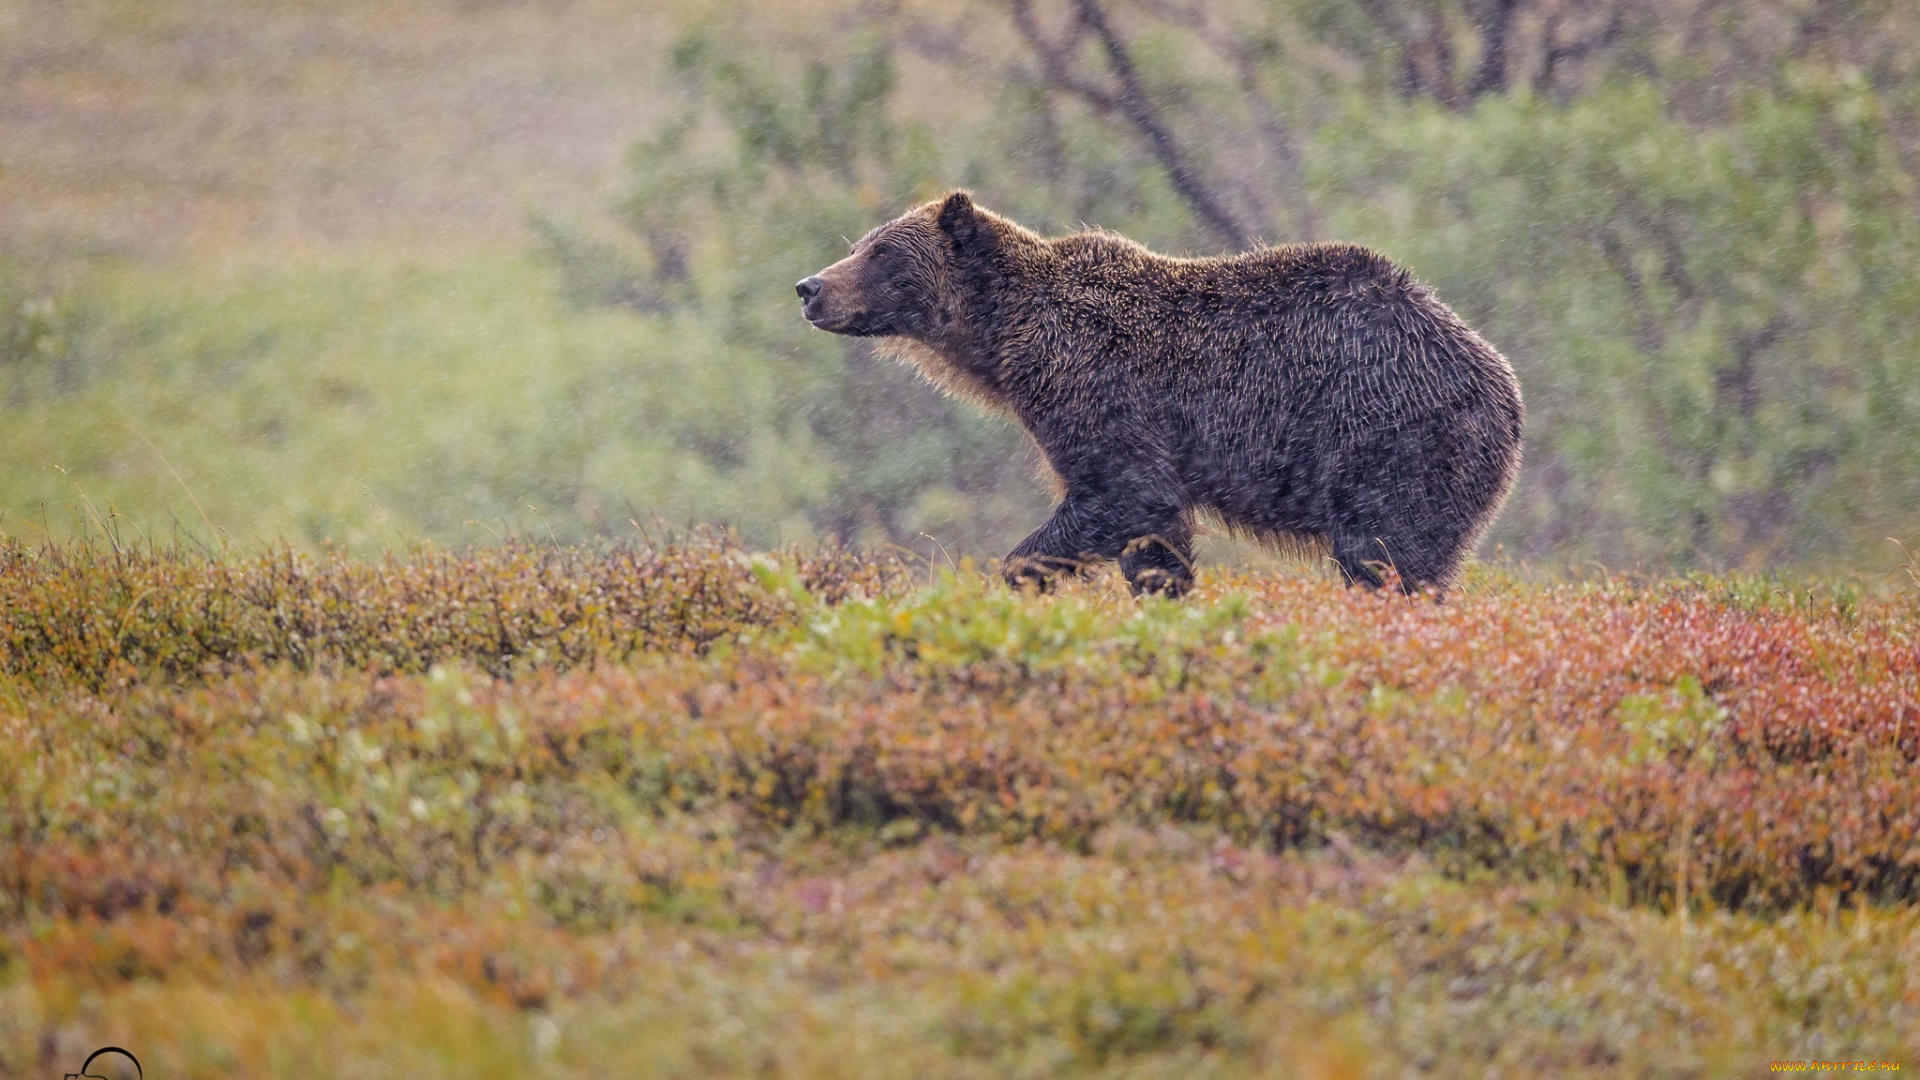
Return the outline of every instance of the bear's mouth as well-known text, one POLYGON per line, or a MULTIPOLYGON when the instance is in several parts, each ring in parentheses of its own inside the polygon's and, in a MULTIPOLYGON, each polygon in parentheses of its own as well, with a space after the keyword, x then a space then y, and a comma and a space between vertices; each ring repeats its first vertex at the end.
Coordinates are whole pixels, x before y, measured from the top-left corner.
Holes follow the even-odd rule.
POLYGON ((875 332, 873 320, 867 313, 859 312, 833 318, 825 315, 819 316, 807 315, 808 322, 816 328, 827 332, 849 336, 872 336, 875 332))

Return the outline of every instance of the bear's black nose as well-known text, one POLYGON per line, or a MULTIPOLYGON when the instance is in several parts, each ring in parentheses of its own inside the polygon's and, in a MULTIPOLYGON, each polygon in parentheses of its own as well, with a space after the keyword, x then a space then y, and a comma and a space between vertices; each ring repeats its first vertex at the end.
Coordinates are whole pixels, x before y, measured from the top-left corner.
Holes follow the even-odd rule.
POLYGON ((796 286, 796 292, 803 302, 811 301, 819 294, 822 288, 822 283, 819 277, 808 277, 798 282, 796 286))

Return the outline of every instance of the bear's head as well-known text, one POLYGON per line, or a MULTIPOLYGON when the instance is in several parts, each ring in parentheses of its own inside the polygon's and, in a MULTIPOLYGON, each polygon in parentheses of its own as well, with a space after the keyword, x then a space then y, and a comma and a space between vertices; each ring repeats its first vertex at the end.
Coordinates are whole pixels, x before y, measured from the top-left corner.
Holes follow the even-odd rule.
POLYGON ((850 336, 902 336, 928 341, 939 338, 960 313, 960 288, 968 268, 991 254, 999 239, 1001 220, 975 206, 967 192, 959 191, 910 211, 870 231, 853 245, 850 255, 796 284, 806 320, 819 329, 850 336))

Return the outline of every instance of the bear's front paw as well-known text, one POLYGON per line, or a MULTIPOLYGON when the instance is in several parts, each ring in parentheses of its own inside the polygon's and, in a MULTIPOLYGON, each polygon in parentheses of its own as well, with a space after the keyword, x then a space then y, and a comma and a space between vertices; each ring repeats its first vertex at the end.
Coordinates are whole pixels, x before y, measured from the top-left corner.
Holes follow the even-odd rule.
POLYGON ((1130 578, 1129 583, 1134 596, 1156 595, 1177 599, 1184 596, 1191 589, 1193 582, 1190 574, 1156 567, 1151 567, 1139 571, 1130 578))
POLYGON ((1086 569, 1086 564, 1079 560, 1048 556, 1037 556, 1012 554, 1003 561, 1002 576, 1010 587, 1017 589, 1031 588, 1039 592, 1049 591, 1058 578, 1081 575, 1086 569))

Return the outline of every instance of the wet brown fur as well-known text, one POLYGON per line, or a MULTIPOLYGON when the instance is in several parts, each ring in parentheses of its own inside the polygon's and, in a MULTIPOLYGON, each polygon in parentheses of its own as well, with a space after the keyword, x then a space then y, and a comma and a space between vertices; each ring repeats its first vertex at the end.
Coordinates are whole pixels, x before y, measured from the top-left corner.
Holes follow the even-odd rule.
POLYGON ((1013 416, 1033 437, 1064 493, 1049 519, 1007 556, 1006 575, 1017 582, 1117 557, 1135 590, 1183 591, 1190 582, 1193 515, 1205 511, 1234 531, 1259 538, 1324 537, 1349 580, 1377 586, 1390 566, 1406 589, 1447 586, 1504 501, 1518 473, 1523 415, 1519 388, 1509 363, 1407 272, 1369 250, 1346 244, 1287 245, 1221 258, 1168 258, 1115 234, 1092 230, 1049 240, 976 206, 958 191, 872 230, 843 259, 803 285, 808 320, 831 332, 893 338, 904 358, 944 390, 1013 416))

